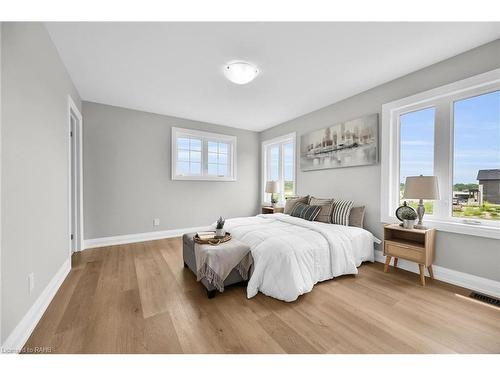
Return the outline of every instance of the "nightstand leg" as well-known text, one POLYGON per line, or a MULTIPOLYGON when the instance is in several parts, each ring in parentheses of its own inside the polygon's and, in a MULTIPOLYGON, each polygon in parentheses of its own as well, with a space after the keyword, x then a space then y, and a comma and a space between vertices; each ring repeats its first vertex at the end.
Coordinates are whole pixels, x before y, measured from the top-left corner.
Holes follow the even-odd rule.
POLYGON ((424 266, 423 264, 419 264, 420 278, 420 279, 422 286, 425 286, 425 273, 424 266))
POLYGON ((386 256, 386 259, 384 268, 384 272, 389 272, 389 268, 391 260, 391 256, 386 256))
POLYGON ((431 279, 434 279, 434 277, 432 265, 428 265, 430 266, 427 266, 428 271, 431 279))
POLYGON ((394 271, 396 271, 398 262, 398 258, 394 258, 394 271))

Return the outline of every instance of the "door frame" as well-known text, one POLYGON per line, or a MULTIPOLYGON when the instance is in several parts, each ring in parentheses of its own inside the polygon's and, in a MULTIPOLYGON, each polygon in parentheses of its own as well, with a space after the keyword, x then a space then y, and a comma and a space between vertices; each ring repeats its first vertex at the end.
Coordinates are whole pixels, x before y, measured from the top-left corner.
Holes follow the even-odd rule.
POLYGON ((77 222, 76 225, 78 229, 77 233, 75 233, 75 252, 83 250, 83 180, 83 162, 82 158, 83 154, 82 130, 83 126, 83 119, 80 111, 69 94, 68 97, 68 115, 67 119, 68 129, 68 205, 68 228, 69 254, 71 258, 73 252, 72 239, 71 240, 73 210, 72 199, 73 174, 72 173, 72 139, 74 136, 76 149, 74 153, 78 156, 76 166, 78 178, 78 182, 76 187, 77 191, 76 195, 78 199, 77 206, 78 204, 79 215, 75 216, 77 222), (76 130, 72 138, 71 133, 71 116, 73 115, 77 119, 76 130))

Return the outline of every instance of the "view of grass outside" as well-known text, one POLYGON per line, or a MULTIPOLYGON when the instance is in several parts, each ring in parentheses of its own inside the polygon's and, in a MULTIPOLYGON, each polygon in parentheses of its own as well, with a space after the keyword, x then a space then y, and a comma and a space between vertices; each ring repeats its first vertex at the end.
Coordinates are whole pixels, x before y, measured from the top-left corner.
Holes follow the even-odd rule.
MULTIPOLYGON (((453 216, 456 217, 485 219, 486 220, 500 220, 500 204, 494 204, 484 201, 482 205, 472 203, 454 204, 453 207, 453 216)), ((453 188, 454 192, 467 192, 478 189, 478 184, 470 183, 472 184, 464 184, 460 183, 454 185, 453 188)), ((418 200, 403 199, 404 188, 404 184, 400 183, 400 204, 402 205, 405 200, 408 205, 416 210, 418 205, 418 200)), ((426 215, 432 214, 433 210, 432 201, 424 201, 424 204, 426 215)))
POLYGON ((293 182, 294 181, 286 181, 285 179, 284 184, 284 194, 285 198, 286 198, 290 197, 294 195, 293 182))
POLYGON ((490 220, 500 220, 500 204, 491 204, 485 200, 481 206, 473 205, 465 205, 461 207, 457 208, 453 207, 453 217, 476 218, 490 220))

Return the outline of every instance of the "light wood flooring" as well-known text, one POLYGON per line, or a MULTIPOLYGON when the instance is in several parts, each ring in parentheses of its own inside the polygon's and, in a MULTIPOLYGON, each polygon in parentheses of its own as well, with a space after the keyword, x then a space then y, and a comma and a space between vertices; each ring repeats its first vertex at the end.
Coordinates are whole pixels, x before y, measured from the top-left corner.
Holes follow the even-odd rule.
POLYGON ((382 264, 363 264, 357 276, 345 276, 317 284, 313 291, 288 304, 260 294, 247 300, 245 287, 231 287, 211 300, 189 270, 183 267, 181 239, 176 238, 88 250, 74 255, 73 268, 26 344, 25 349, 47 348, 54 353, 457 353, 500 353, 500 309, 465 298, 469 291, 429 279, 425 288, 420 285, 417 275, 402 270, 384 274, 382 264))

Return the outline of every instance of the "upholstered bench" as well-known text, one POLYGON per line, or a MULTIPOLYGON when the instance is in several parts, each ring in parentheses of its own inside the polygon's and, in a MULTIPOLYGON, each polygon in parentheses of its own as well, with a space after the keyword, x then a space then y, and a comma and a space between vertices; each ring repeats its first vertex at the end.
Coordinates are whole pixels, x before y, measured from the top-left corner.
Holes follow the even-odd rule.
MULTIPOLYGON (((190 269, 196 277, 197 272, 196 267, 196 262, 194 246, 195 244, 194 239, 195 233, 188 233, 183 235, 183 254, 184 266, 190 269)), ((236 284, 240 284, 246 287, 247 281, 243 280, 243 279, 238 271, 234 267, 231 271, 227 278, 224 281, 224 287, 236 284)), ((208 298, 214 298, 218 289, 204 278, 200 280, 200 281, 206 289, 208 298)))

